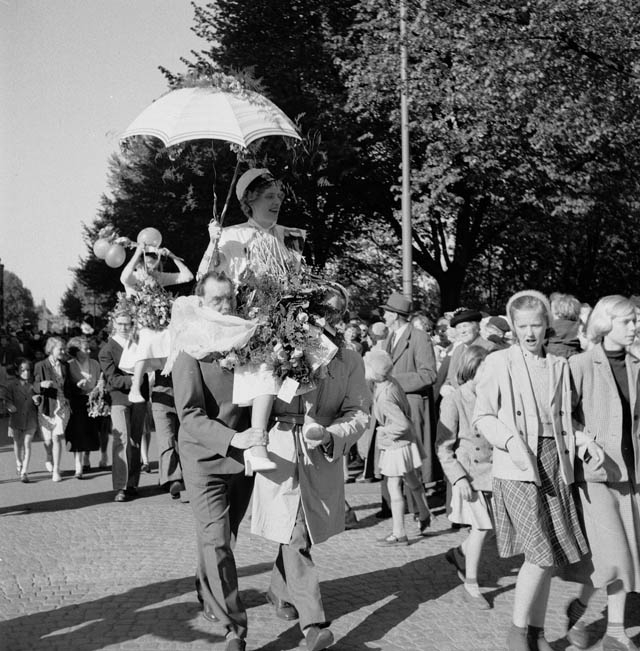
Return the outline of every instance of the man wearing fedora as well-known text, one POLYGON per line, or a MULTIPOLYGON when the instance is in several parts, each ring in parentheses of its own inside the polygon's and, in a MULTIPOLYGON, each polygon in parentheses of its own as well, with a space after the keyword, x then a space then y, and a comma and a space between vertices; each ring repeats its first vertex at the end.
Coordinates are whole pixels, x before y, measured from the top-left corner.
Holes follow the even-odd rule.
POLYGON ((389 331, 385 346, 386 351, 390 354, 393 364, 393 375, 407 395, 412 419, 416 434, 422 442, 426 455, 422 468, 422 479, 424 483, 434 481, 434 430, 435 417, 432 388, 437 376, 435 355, 431 338, 425 332, 413 327, 409 322, 411 311, 411 301, 398 292, 394 292, 390 296, 385 305, 381 306, 384 322, 389 331))
POLYGON ((480 326, 483 316, 480 311, 464 308, 459 308, 454 313, 450 321, 450 326, 455 328, 457 339, 460 343, 452 353, 447 376, 445 381, 440 389, 440 396, 443 397, 459 386, 457 379, 458 370, 463 353, 470 346, 480 346, 491 352, 498 348, 495 344, 481 336, 480 331, 480 326))

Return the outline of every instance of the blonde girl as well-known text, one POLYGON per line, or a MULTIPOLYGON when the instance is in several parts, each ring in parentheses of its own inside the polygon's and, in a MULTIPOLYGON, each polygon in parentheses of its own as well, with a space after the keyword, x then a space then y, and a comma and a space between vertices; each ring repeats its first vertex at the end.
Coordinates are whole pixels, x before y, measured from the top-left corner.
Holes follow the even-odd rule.
POLYGON ((393 364, 390 356, 385 351, 374 349, 364 355, 365 378, 373 384, 372 418, 377 422, 376 435, 376 443, 380 451, 379 466, 380 473, 387 478, 391 507, 393 528, 392 533, 377 542, 382 546, 407 546, 408 542, 404 521, 405 505, 402 492, 403 483, 411 493, 418 508, 421 535, 431 524, 431 513, 428 506, 425 491, 416 471, 420 467, 424 458, 424 452, 412 424, 409 405, 406 395, 398 383, 391 375, 393 364))

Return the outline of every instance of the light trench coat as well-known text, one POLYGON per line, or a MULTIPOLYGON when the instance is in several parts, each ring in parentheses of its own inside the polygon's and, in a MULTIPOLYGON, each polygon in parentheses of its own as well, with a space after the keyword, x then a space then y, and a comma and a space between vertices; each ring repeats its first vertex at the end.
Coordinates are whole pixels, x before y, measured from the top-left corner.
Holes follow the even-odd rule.
MULTIPOLYGON (((472 424, 494 446, 492 471, 493 477, 523 481, 531 481, 541 485, 537 464, 533 462, 530 469, 522 471, 513 462, 506 448, 507 441, 514 436, 518 436, 524 441, 533 457, 537 454, 538 437, 540 423, 535 399, 522 350, 517 344, 507 349, 491 353, 486 359, 476 385, 476 402, 472 424)), ((574 482, 574 462, 576 447, 583 448, 590 441, 581 430, 574 433, 572 418, 572 399, 568 364, 566 359, 547 354, 547 365, 549 376, 549 405, 553 420, 553 436, 557 449, 561 475, 566 486, 574 482)))
POLYGON ((272 413, 277 422, 270 431, 268 446, 269 458, 277 464, 277 470, 257 474, 253 494, 252 533, 282 544, 290 542, 298 511, 301 506, 312 544, 317 544, 344 530, 345 497, 342 457, 364 432, 368 422, 371 398, 364 376, 364 368, 361 357, 354 351, 341 349, 328 366, 328 374, 314 390, 297 397, 289 404, 277 399, 272 413), (316 422, 326 427, 333 441, 324 450, 319 447, 311 450, 301 433, 303 422, 316 422))

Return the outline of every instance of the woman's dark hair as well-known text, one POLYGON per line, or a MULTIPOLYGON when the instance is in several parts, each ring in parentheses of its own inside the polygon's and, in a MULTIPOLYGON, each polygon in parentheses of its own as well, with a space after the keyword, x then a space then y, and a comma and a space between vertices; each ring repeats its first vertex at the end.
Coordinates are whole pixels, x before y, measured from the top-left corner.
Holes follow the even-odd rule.
POLYGON ((67 346, 67 351, 70 356, 74 358, 77 356, 78 351, 80 351, 84 343, 88 343, 88 339, 83 336, 75 336, 68 341, 67 346))
POLYGON ((489 353, 484 347, 473 345, 467 348, 462 354, 459 367, 457 373, 457 382, 461 385, 474 378, 479 367, 489 353))

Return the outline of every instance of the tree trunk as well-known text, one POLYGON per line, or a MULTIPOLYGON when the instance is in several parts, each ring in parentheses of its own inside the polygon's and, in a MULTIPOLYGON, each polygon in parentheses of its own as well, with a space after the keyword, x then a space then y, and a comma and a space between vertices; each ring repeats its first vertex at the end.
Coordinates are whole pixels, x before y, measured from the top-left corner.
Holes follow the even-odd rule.
POLYGON ((467 269, 454 262, 449 269, 440 274, 435 277, 440 289, 441 302, 440 311, 442 313, 453 310, 460 307, 460 299, 467 269))

